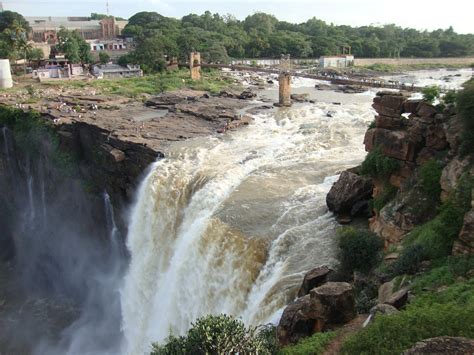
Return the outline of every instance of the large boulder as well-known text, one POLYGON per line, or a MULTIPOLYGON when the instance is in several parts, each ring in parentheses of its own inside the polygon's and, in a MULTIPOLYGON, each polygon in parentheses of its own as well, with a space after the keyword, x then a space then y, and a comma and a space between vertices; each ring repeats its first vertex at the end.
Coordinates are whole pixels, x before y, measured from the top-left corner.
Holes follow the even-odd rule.
POLYGON ((403 105, 406 100, 404 96, 394 93, 389 93, 383 92, 382 94, 378 93, 376 97, 374 98, 372 107, 381 115, 385 116, 399 118, 403 111, 403 105))
POLYGON ((299 298, 285 308, 277 328, 277 335, 281 345, 285 345, 296 342, 300 339, 311 335, 316 332, 332 329, 336 326, 344 324, 356 317, 354 294, 351 284, 340 282, 329 282, 311 290, 310 294, 299 298))
POLYGON ((399 310, 401 308, 407 303, 408 299, 408 290, 407 288, 403 288, 392 294, 389 299, 384 302, 384 303, 392 306, 399 310))
POLYGON ((417 342, 413 347, 405 351, 402 355, 438 354, 462 355, 469 354, 474 354, 474 340, 462 337, 458 337, 440 336, 441 337, 430 338, 417 342))
POLYGON ((313 288, 323 285, 327 280, 328 275, 333 271, 329 267, 325 266, 321 266, 316 268, 315 268, 305 274, 302 284, 298 292, 298 297, 302 297, 310 293, 313 288))
POLYGON ((377 305, 371 308, 370 311, 370 318, 369 322, 373 322, 378 316, 383 315, 390 315, 394 314, 399 313, 398 309, 390 305, 386 304, 377 304, 377 305))
POLYGON ((366 201, 371 198, 373 187, 371 180, 356 174, 348 171, 343 171, 338 180, 331 188, 326 197, 326 202, 329 210, 338 213, 348 213, 350 214, 355 204, 362 201, 366 201))

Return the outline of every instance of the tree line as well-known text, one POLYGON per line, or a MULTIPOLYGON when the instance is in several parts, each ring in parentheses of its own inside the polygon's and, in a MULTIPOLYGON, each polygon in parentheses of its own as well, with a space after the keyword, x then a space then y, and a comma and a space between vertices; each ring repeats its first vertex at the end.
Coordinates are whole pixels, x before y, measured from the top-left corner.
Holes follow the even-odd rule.
POLYGON ((474 34, 456 34, 452 27, 433 31, 420 31, 410 28, 404 28, 394 25, 353 27, 349 26, 329 24, 314 17, 300 24, 295 24, 279 20, 272 15, 260 12, 246 17, 242 22, 231 15, 223 15, 206 11, 203 15, 190 14, 178 19, 163 16, 155 12, 140 12, 131 17, 122 34, 134 37, 137 45, 136 50, 121 61, 132 61, 144 65, 145 69, 160 70, 163 65, 163 56, 171 56, 178 57, 182 60, 186 59, 191 50, 200 51, 205 61, 212 62, 228 62, 230 58, 278 58, 283 52, 298 58, 318 57, 322 55, 332 55, 340 53, 342 47, 350 47, 352 54, 358 57, 447 57, 469 56, 474 54, 474 34))
MULTIPOLYGON (((352 53, 357 57, 454 57, 474 55, 474 34, 456 34, 452 27, 433 31, 421 31, 394 25, 353 27, 349 26, 329 24, 314 17, 302 23, 295 24, 279 20, 272 15, 260 12, 247 16, 242 22, 231 15, 222 15, 206 11, 203 15, 190 14, 178 19, 163 16, 155 12, 140 12, 132 16, 123 31, 122 35, 133 37, 136 45, 135 50, 120 59, 120 63, 141 64, 146 72, 160 71, 164 69, 167 58, 176 57, 185 62, 192 49, 201 52, 204 61, 224 63, 229 62, 230 58, 279 58, 282 53, 289 54, 295 58, 316 58, 322 55, 332 55, 340 53, 341 49, 350 47, 352 53)), ((28 23, 19 13, 5 11, 0 14, 0 57, 12 59, 39 59, 42 51, 32 48, 28 41, 28 33, 30 29, 28 23)), ((65 53, 67 58, 74 62, 88 63, 91 59, 87 43, 80 37, 79 33, 62 29, 58 34, 59 42, 56 49, 65 53)), ((102 18, 107 15, 93 13, 90 18, 102 18)))

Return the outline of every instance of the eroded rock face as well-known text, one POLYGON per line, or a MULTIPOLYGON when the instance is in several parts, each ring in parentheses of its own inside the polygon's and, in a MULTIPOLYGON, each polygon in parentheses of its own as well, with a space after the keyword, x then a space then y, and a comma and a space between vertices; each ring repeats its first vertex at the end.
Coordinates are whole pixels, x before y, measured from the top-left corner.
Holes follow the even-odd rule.
POLYGON ((302 284, 298 293, 298 297, 302 297, 310 293, 313 288, 320 286, 326 282, 328 275, 333 271, 326 266, 322 266, 311 270, 305 275, 302 284))
POLYGON ((429 338, 416 343, 413 347, 403 353, 403 355, 410 355, 433 354, 446 354, 457 355, 474 354, 474 340, 466 338, 460 337, 456 337, 440 336, 442 337, 429 338))
POLYGON ((352 172, 344 171, 341 174, 338 180, 331 188, 326 197, 326 202, 329 210, 338 213, 354 214, 352 212, 353 206, 362 201, 367 201, 371 198, 373 187, 373 185, 370 179, 360 176, 352 172))
POLYGON ((465 214, 462 228, 458 237, 455 241, 453 245, 452 254, 455 255, 470 254, 474 254, 474 210, 471 210, 465 214))
POLYGON ((365 147, 366 151, 371 151, 378 146, 380 147, 385 156, 400 160, 414 161, 415 157, 416 149, 415 143, 411 140, 407 131, 403 130, 391 130, 383 128, 375 128, 367 131, 364 140, 365 147))
POLYGON ((296 342, 302 338, 311 335, 316 332, 331 329, 336 326, 344 324, 351 320, 356 316, 354 296, 352 287, 350 284, 342 282, 328 282, 322 286, 312 289, 309 295, 299 298, 294 302, 286 307, 283 313, 277 328, 277 335, 281 345, 285 345, 296 342))
POLYGON ((448 198, 449 194, 453 191, 465 169, 468 165, 468 160, 462 160, 458 157, 453 158, 450 162, 443 168, 440 180, 441 190, 442 188, 441 196, 441 200, 444 201, 448 198))

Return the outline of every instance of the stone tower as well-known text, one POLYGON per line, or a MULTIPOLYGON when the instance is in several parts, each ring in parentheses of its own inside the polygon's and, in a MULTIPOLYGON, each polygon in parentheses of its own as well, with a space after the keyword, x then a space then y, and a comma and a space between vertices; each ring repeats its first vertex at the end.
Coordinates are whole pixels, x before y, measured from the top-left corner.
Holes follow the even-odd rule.
POLYGON ((193 80, 200 80, 201 78, 201 60, 200 53, 198 52, 191 52, 190 57, 189 64, 191 76, 192 81, 193 80))

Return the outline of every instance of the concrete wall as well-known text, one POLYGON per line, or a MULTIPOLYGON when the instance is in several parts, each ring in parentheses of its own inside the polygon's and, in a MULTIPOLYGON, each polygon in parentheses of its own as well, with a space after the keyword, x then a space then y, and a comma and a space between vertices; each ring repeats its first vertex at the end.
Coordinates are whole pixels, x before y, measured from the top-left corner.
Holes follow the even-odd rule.
POLYGON ((382 64, 399 65, 424 64, 464 64, 468 66, 474 62, 474 57, 466 57, 444 58, 402 58, 398 59, 392 58, 357 58, 357 56, 354 60, 354 66, 365 66, 374 64, 378 63, 382 64))

